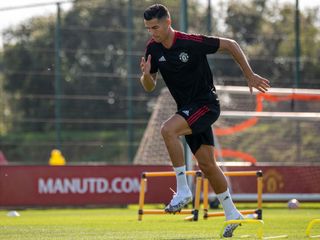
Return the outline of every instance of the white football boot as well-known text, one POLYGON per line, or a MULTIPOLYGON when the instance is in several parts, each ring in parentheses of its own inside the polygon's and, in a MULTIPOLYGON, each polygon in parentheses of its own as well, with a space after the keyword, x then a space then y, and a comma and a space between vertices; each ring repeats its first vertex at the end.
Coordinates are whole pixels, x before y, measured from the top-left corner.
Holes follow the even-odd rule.
MULTIPOLYGON (((234 230, 240 225, 242 224, 230 224, 226 226, 224 230, 223 237, 227 238, 231 238, 233 235, 234 230)), ((245 218, 240 214, 237 218, 233 219, 236 220, 240 220, 245 218)), ((231 220, 230 218, 229 220, 231 220)))
POLYGON ((184 207, 192 201, 192 194, 190 190, 189 192, 185 194, 177 193, 174 192, 174 195, 171 201, 165 208, 165 212, 169 213, 173 213, 180 212, 183 207, 184 207))

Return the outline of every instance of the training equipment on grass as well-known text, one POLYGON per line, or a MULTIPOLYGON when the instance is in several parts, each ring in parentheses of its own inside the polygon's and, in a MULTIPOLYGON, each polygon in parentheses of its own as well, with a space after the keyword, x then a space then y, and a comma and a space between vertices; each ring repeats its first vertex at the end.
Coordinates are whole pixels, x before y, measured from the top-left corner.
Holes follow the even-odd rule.
MULTIPOLYGON (((257 178, 257 209, 253 210, 241 210, 240 213, 244 215, 251 214, 257 214, 257 219, 262 219, 262 201, 263 179, 263 175, 262 171, 231 171, 229 172, 224 172, 225 176, 231 176, 229 177, 235 176, 239 177, 246 176, 256 176, 257 178)), ((208 212, 208 205, 209 207, 208 200, 209 196, 208 195, 209 186, 209 182, 207 178, 205 178, 203 182, 203 197, 204 219, 206 219, 209 217, 213 217, 224 216, 224 212, 208 212)))
POLYGON ((292 199, 288 201, 288 208, 291 209, 295 209, 299 208, 299 201, 296 199, 292 199))
MULTIPOLYGON (((147 177, 172 177, 176 176, 176 173, 172 171, 173 172, 144 172, 142 175, 140 184, 139 205, 138 216, 138 220, 141 221, 142 219, 143 214, 168 214, 164 211, 166 210, 152 209, 143 209, 144 206, 145 192, 146 187, 147 183, 147 177)), ((183 209, 179 212, 175 213, 178 214, 193 214, 192 215, 185 218, 187 220, 192 220, 196 221, 198 220, 198 216, 200 203, 200 197, 202 178, 202 172, 200 171, 186 171, 186 175, 196 176, 196 184, 194 200, 194 209, 188 210, 190 209, 183 209)))
MULTIPOLYGON (((175 172, 147 172, 143 173, 141 178, 140 185, 138 220, 142 220, 142 214, 166 214, 165 210, 153 209, 143 209, 144 206, 145 192, 147 181, 147 177, 171 177, 175 176, 175 172)), ((262 184, 263 176, 262 171, 232 171, 223 173, 227 176, 257 176, 257 209, 251 210, 240 210, 241 214, 245 215, 250 214, 257 214, 257 218, 261 220, 262 218, 262 184)), ((186 174, 189 175, 196 176, 196 185, 194 199, 194 209, 190 210, 181 210, 178 214, 193 214, 185 218, 185 220, 192 220, 197 221, 199 212, 200 204, 201 187, 202 177, 202 171, 187 171, 186 174)), ((224 216, 224 212, 208 212, 208 196, 209 184, 208 179, 204 178, 203 181, 203 201, 204 219, 211 217, 224 216)))
POLYGON ((16 211, 9 211, 7 214, 8 217, 18 217, 21 215, 16 211))
POLYGON ((49 165, 54 166, 61 166, 66 165, 66 161, 60 150, 56 149, 54 149, 51 151, 51 155, 49 161, 49 165))
POLYGON ((311 231, 313 226, 318 223, 320 224, 320 219, 312 219, 314 220, 310 221, 307 227, 306 232, 306 236, 310 238, 320 238, 320 234, 318 235, 311 235, 311 231))
POLYGON ((226 226, 230 224, 238 224, 242 226, 240 227, 244 227, 247 223, 248 224, 256 225, 257 226, 255 235, 251 235, 247 234, 248 235, 243 235, 239 236, 239 238, 262 239, 275 239, 288 238, 288 236, 287 234, 283 235, 273 236, 264 237, 264 231, 263 226, 264 228, 264 222, 263 220, 251 219, 241 219, 239 220, 231 220, 225 221, 221 229, 220 234, 220 238, 223 238, 223 233, 226 226))
MULTIPOLYGON (((264 224, 263 220, 244 219, 243 219, 239 220, 231 220, 225 221, 223 227, 221 229, 220 233, 220 237, 223 238, 223 233, 226 226, 230 224, 254 224, 258 226, 256 236, 258 237, 256 238, 262 239, 263 235, 263 224, 264 224)), ((241 236, 244 237, 250 237, 250 235, 244 235, 246 236, 241 236)))

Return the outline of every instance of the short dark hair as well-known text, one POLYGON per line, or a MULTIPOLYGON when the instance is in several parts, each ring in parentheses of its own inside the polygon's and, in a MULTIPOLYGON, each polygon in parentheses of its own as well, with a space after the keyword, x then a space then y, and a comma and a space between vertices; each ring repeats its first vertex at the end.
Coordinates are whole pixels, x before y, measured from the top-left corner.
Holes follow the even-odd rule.
POLYGON ((168 10, 164 5, 160 4, 154 4, 146 9, 144 13, 144 19, 148 21, 154 18, 161 19, 165 17, 168 18, 170 17, 170 14, 168 10))

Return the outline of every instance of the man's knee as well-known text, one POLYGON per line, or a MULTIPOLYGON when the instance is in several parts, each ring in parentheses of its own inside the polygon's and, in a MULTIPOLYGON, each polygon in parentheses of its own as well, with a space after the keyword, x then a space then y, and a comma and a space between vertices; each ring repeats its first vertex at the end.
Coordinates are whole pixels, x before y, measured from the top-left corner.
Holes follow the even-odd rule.
POLYGON ((210 161, 206 160, 208 161, 198 161, 198 165, 201 170, 204 174, 205 176, 209 176, 215 173, 216 168, 218 168, 218 166, 215 161, 210 161))
POLYGON ((173 129, 172 129, 168 126, 170 125, 166 123, 168 122, 164 122, 164 124, 163 122, 160 129, 161 135, 164 137, 162 138, 166 138, 174 136, 174 132, 173 129))
POLYGON ((187 135, 192 133, 192 132, 187 123, 182 117, 178 115, 175 115, 163 123, 162 124, 160 130, 161 134, 165 139, 170 138, 176 138, 183 135, 187 135))

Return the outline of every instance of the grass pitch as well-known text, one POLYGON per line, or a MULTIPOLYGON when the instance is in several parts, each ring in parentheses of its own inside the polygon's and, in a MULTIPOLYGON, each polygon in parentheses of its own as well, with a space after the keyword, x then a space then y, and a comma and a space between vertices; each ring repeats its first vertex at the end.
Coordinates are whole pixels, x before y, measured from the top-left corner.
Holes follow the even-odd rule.
MULTIPOLYGON (((195 222, 183 221, 185 215, 144 215, 142 221, 137 221, 137 206, 130 206, 126 208, 82 209, 60 209, 38 210, 24 210, 18 211, 21 217, 7 217, 7 210, 0 210, 0 239, 9 240, 18 240, 22 239, 43 240, 51 239, 58 240, 98 240, 102 239, 141 240, 161 239, 164 240, 191 240, 220 239, 219 234, 220 230, 223 225, 224 217, 210 218, 207 220, 203 220, 201 211, 199 221, 195 222)), ((312 219, 320 218, 320 204, 301 204, 299 209, 291 210, 287 209, 285 203, 279 204, 264 204, 263 216, 264 224, 264 236, 267 237, 287 234, 289 239, 301 239, 305 238, 305 231, 308 224, 312 219)), ((243 235, 250 235, 249 239, 255 239, 256 227, 252 225, 242 225, 236 231, 233 239, 239 239, 243 235)), ((311 230, 313 235, 320 235, 320 226, 318 225, 311 230)), ((237 207, 246 209, 255 207, 241 204, 237 207)))

